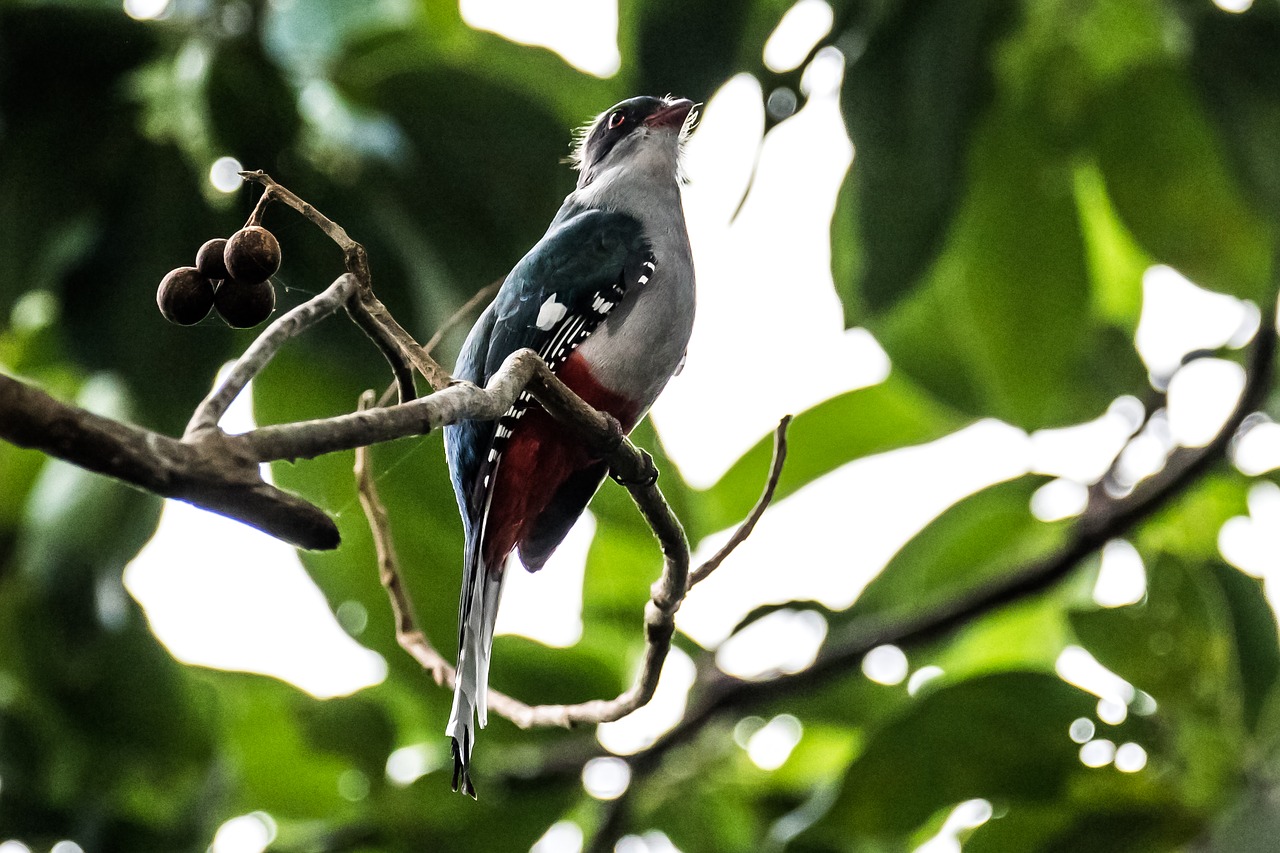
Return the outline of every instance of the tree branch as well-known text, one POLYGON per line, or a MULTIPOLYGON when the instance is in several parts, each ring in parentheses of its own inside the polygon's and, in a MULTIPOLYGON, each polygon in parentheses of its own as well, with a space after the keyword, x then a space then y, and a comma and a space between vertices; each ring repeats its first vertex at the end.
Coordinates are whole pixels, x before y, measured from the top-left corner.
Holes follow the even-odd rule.
POLYGON ((189 437, 203 430, 215 428, 234 400, 247 385, 271 360, 287 340, 304 332, 320 321, 340 310, 356 288, 357 280, 348 272, 335 280, 326 290, 276 319, 255 340, 237 361, 220 386, 213 390, 197 407, 188 423, 184 435, 189 437))
MULTIPOLYGON (((674 616, 688 588, 689 548, 683 529, 659 490, 649 457, 626 441, 616 420, 587 406, 555 377, 533 350, 522 350, 508 358, 485 390, 463 382, 425 399, 392 409, 426 408, 425 404, 439 399, 464 396, 491 418, 499 417, 526 386, 556 418, 583 435, 589 446, 606 451, 601 454, 620 478, 632 484, 626 487, 658 539, 664 558, 663 572, 653 588, 644 616, 646 647, 641 672, 631 687, 612 700, 593 700, 579 704, 529 706, 501 693, 490 692, 489 708, 522 728, 604 722, 619 719, 647 703, 652 697, 674 633, 674 616)), ((382 582, 387 590, 395 619, 398 642, 441 684, 453 688, 454 670, 432 646, 424 631, 417 626, 402 585, 387 518, 367 469, 366 450, 357 450, 356 474, 362 505, 374 536, 382 582)), ((356 416, 378 414, 365 410, 373 396, 368 391, 356 416)))
MULTIPOLYGON (((616 421, 586 405, 561 383, 534 352, 525 349, 508 358, 485 391, 463 382, 425 399, 393 409, 426 409, 429 403, 455 392, 469 396, 503 393, 503 398, 487 404, 486 412, 494 418, 505 412, 515 394, 526 387, 558 418, 579 432, 592 447, 600 448, 617 479, 624 484, 659 541, 664 560, 663 571, 651 590, 651 597, 645 609, 645 650, 640 671, 632 686, 612 700, 593 700, 572 705, 530 706, 491 690, 489 708, 522 728, 608 722, 622 718, 651 701, 674 634, 674 616, 692 584, 710 574, 749 535, 774 494, 786 455, 786 431, 792 416, 783 417, 775 434, 775 450, 769 478, 756 506, 723 549, 699 568, 696 576, 689 575, 689 547, 681 525, 658 488, 651 458, 625 440, 616 421)), ((416 623, 403 586, 386 513, 369 472, 366 447, 357 449, 355 471, 361 502, 375 542, 380 578, 390 600, 399 644, 428 671, 438 684, 453 688, 455 672, 416 623)), ((366 392, 353 419, 369 414, 374 393, 366 392)))
POLYGON ((689 584, 690 588, 701 582, 720 566, 723 561, 743 542, 749 537, 756 524, 772 501, 780 478, 787 454, 787 431, 792 420, 793 415, 785 415, 775 429, 772 461, 770 471, 761 496, 747 517, 723 547, 714 555, 697 568, 690 576, 689 584))
MULTIPOLYGON (((360 500, 374 535, 381 581, 388 592, 400 644, 441 684, 452 684, 454 671, 417 625, 402 584, 387 517, 368 469, 368 445, 420 434, 463 419, 494 420, 504 414, 522 392, 527 392, 593 454, 606 462, 612 475, 624 485, 657 538, 663 555, 663 567, 644 612, 645 654, 636 682, 616 698, 569 705, 530 706, 497 692, 490 697, 490 708, 523 727, 616 721, 647 703, 654 693, 673 635, 675 614, 691 586, 714 570, 750 533, 773 495, 785 456, 786 419, 779 425, 771 474, 759 502, 728 544, 691 578, 689 546, 683 529, 660 490, 651 457, 628 442, 616 418, 592 408, 561 382, 535 352, 525 349, 510 355, 485 388, 454 380, 429 354, 440 334, 422 348, 392 317, 372 291, 365 250, 338 225, 261 171, 240 173, 265 188, 248 221, 259 223, 271 201, 281 201, 314 223, 342 249, 347 271, 324 291, 276 319, 253 342, 218 387, 198 404, 180 440, 104 418, 57 400, 20 380, 0 374, 0 437, 166 497, 177 498, 242 521, 301 548, 334 548, 340 543, 336 525, 322 510, 261 480, 259 465, 267 461, 305 458, 356 448, 356 476, 360 500), (234 400, 265 367, 285 343, 343 307, 386 355, 398 382, 400 404, 371 409, 372 391, 362 397, 356 412, 325 419, 263 427, 229 437, 217 425, 234 400), (437 393, 415 400, 412 370, 427 376, 437 393)), ((498 281, 472 298, 448 322, 455 322, 499 285, 498 281)))
POLYGON ((830 639, 810 668, 764 681, 745 681, 721 673, 703 684, 701 695, 690 700, 690 711, 679 723, 648 748, 627 758, 632 774, 631 786, 622 796, 606 804, 600 827, 584 849, 589 852, 610 850, 623 831, 630 798, 638 786, 659 767, 664 757, 673 749, 692 740, 707 725, 724 713, 757 707, 773 700, 811 690, 856 671, 867 652, 884 644, 906 646, 934 640, 1002 606, 1044 590, 1064 578, 1078 563, 1114 538, 1124 536, 1180 495, 1213 465, 1224 459, 1233 438, 1246 417, 1263 406, 1273 382, 1277 341, 1275 299, 1263 309, 1263 317, 1248 360, 1245 387, 1236 406, 1213 440, 1203 447, 1176 449, 1160 473, 1138 484, 1132 492, 1121 497, 1099 496, 1104 505, 1081 518, 1066 545, 1057 553, 1025 565, 954 598, 911 615, 869 616, 856 620, 830 639))
POLYGON ((337 526, 320 508, 261 480, 257 463, 218 430, 209 431, 198 441, 186 442, 103 417, 62 402, 32 386, 0 372, 0 438, 18 446, 38 450, 93 472, 103 474, 163 497, 179 499, 245 523, 297 547, 312 549, 332 549, 340 543, 337 526))
POLYGON ((375 342, 390 364, 399 387, 402 401, 406 402, 416 396, 413 386, 412 369, 417 369, 437 390, 446 386, 451 380, 449 373, 423 350, 393 317, 373 292, 367 255, 362 245, 352 239, 342 227, 325 216, 307 202, 260 170, 240 172, 242 179, 263 185, 264 193, 251 218, 260 218, 268 201, 278 200, 312 222, 342 249, 347 271, 356 277, 358 286, 345 305, 354 322, 375 342))

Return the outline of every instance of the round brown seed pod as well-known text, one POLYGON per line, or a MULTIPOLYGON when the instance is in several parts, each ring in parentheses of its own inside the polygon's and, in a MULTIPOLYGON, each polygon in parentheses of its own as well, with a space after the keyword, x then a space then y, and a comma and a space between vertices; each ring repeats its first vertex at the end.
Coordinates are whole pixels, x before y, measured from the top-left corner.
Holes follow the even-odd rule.
POLYGON ((223 256, 224 263, 230 278, 245 284, 255 284, 265 281, 279 269, 281 262, 281 250, 278 242, 271 232, 260 226, 249 226, 238 231, 227 241, 223 256))
POLYGON ((274 310, 276 297, 273 283, 269 280, 250 284, 232 278, 224 281, 217 287, 213 295, 213 303, 218 313, 229 326, 240 329, 251 328, 260 324, 268 318, 274 310))
POLYGON ((204 275, 212 281, 219 281, 230 277, 224 261, 224 251, 228 241, 223 238, 216 238, 207 241, 197 252, 195 267, 204 275))
POLYGON ((157 292, 157 304, 163 316, 172 323, 187 326, 197 324, 208 315, 214 300, 214 288, 209 279, 193 267, 180 267, 169 272, 162 281, 157 292))

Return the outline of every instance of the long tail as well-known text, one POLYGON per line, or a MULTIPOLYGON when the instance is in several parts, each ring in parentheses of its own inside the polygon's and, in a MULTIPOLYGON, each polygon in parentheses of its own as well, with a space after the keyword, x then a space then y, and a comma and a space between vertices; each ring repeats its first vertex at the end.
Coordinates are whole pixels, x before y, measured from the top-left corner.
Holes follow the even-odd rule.
POLYGON ((475 799, 476 793, 470 774, 470 764, 477 719, 480 729, 487 725, 487 693, 490 658, 497 614, 506 572, 492 572, 486 567, 477 547, 468 548, 460 613, 460 645, 453 705, 446 732, 452 739, 454 770, 452 785, 454 791, 462 790, 475 799))

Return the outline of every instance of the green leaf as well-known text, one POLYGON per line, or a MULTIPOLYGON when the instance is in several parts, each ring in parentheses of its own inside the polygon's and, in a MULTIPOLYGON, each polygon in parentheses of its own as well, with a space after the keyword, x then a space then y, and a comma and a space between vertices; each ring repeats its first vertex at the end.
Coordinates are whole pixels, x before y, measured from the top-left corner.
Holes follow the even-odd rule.
POLYGON ((1242 15, 1223 14, 1216 7, 1183 3, 1183 12, 1189 19, 1193 35, 1190 65, 1197 93, 1225 146, 1229 161, 1252 200, 1267 211, 1273 231, 1280 220, 1280 164, 1275 155, 1275 140, 1280 137, 1280 68, 1274 60, 1280 50, 1280 7, 1273 3, 1256 3, 1242 15))
MULTIPOLYGON (((442 288, 468 295, 505 274, 540 237, 574 182, 573 172, 561 162, 568 152, 573 129, 547 104, 505 82, 494 81, 476 67, 442 66, 412 67, 381 78, 361 92, 362 104, 392 117, 402 134, 406 149, 392 165, 370 164, 359 191, 360 202, 369 212, 389 203, 400 215, 400 241, 412 234, 408 246, 439 257, 438 272, 446 278, 423 282, 425 294, 440 294, 442 288), (518 116, 519 132, 513 132, 512 116, 518 116)), ((393 258, 408 251, 390 244, 387 248, 393 258)))
POLYGON ((844 618, 850 620, 871 616, 886 618, 913 614, 956 598, 999 576, 1056 548, 1063 539, 1063 525, 1039 522, 1029 511, 1030 495, 1040 483, 1037 478, 1022 478, 988 488, 955 504, 913 537, 892 559, 878 577, 869 584, 844 618))
POLYGON ((1276 838, 1280 835, 1280 810, 1277 806, 1276 793, 1273 780, 1255 779, 1244 790, 1238 802, 1224 812, 1210 834, 1197 849, 1206 853, 1270 853, 1275 847, 1276 838))
MULTIPOLYGON (((1256 718, 1261 701, 1261 687, 1274 681, 1274 651, 1250 652, 1250 662, 1266 667, 1257 685, 1246 695, 1242 689, 1241 659, 1232 601, 1245 614, 1255 609, 1244 602, 1243 589, 1228 595, 1222 584, 1227 576, 1205 566, 1190 565, 1172 556, 1147 557, 1147 597, 1142 603, 1122 608, 1076 612, 1069 617, 1077 637, 1101 664, 1156 699, 1156 721, 1165 721, 1171 728, 1173 739, 1151 745, 1155 761, 1165 749, 1182 767, 1187 802, 1197 807, 1220 807, 1239 773, 1246 711, 1256 718)), ((1257 624, 1245 624, 1239 629, 1249 634, 1258 630, 1257 624)))
POLYGON ((317 750, 344 758, 374 783, 383 781, 386 763, 396 741, 395 727, 384 705, 363 696, 354 696, 318 701, 302 696, 296 696, 294 704, 300 727, 308 743, 317 750))
POLYGON ((905 836, 940 808, 977 797, 1013 803, 1048 802, 1061 795, 1077 761, 1077 747, 1066 734, 1072 720, 1088 712, 1095 700, 1053 676, 1044 673, 1006 672, 973 679, 932 692, 908 706, 903 713, 871 736, 863 753, 852 763, 826 816, 807 832, 819 838, 842 838, 845 850, 856 839, 905 836))
POLYGON ((1074 591, 1053 591, 1001 607, 964 627, 954 637, 940 643, 937 648, 912 657, 913 669, 918 669, 923 665, 936 665, 944 671, 936 684, 949 683, 989 672, 1020 669, 1053 672, 1057 658, 1072 638, 1066 616, 1064 599, 1074 599, 1074 591))
MULTIPOLYGON (((390 519, 393 540, 400 559, 401 576, 420 625, 447 658, 456 653, 457 598, 461 582, 462 532, 438 434, 418 439, 408 439, 375 448, 371 456, 375 478, 390 519)), ((359 640, 383 655, 393 671, 414 679, 427 704, 422 711, 437 717, 442 727, 448 712, 448 692, 423 683, 420 666, 397 645, 387 594, 380 585, 369 525, 356 498, 352 453, 336 453, 298 464, 275 463, 272 471, 277 483, 317 503, 335 516, 344 544, 335 552, 299 552, 305 566, 334 611, 343 601, 357 601, 369 616, 359 640)), ((254 410, 259 424, 323 417, 351 411, 361 390, 375 383, 379 388, 386 379, 373 351, 361 362, 370 375, 363 380, 342 362, 331 359, 330 335, 346 333, 345 324, 336 323, 318 328, 295 348, 286 348, 254 382, 254 410)))
POLYGON ((1069 800, 1043 807, 1014 807, 1009 813, 978 828, 964 844, 965 853, 1055 853, 1160 853, 1180 849, 1204 830, 1204 817, 1188 809, 1168 790, 1154 794, 1131 791, 1143 783, 1136 779, 1119 780, 1113 771, 1101 770, 1079 779, 1084 791, 1075 791, 1069 800))
MULTIPOLYGON (((964 425, 961 417, 929 397, 904 377, 894 374, 881 384, 837 395, 796 416, 789 429, 789 452, 774 499, 778 501, 821 476, 849 462, 878 453, 936 439, 964 425)), ((737 523, 749 512, 765 483, 772 455, 773 435, 764 437, 732 466, 719 481, 693 502, 694 520, 689 525, 693 540, 737 523)))
MULTIPOLYGON (((851 277, 847 242, 836 259, 837 282, 847 304, 858 302, 870 313, 882 313, 913 290, 940 251, 965 189, 970 138, 989 99, 992 86, 988 51, 1016 12, 1016 4, 1002 0, 982 0, 961 4, 936 1, 898 5, 888 19, 861 34, 866 46, 861 55, 851 55, 841 94, 843 116, 857 153, 841 199, 857 213, 858 272, 851 277)), ((849 221, 846 213, 837 218, 843 227, 849 221)))
POLYGON ((735 72, 759 68, 763 47, 769 33, 791 3, 785 0, 624 0, 619 5, 619 48, 623 57, 623 73, 634 94, 662 95, 670 92, 704 102, 735 72))
POLYGON ((925 283, 874 329, 895 365, 941 399, 964 410, 1001 417, 1028 429, 1084 421, 1103 409, 1117 395, 1145 378, 1130 345, 1113 346, 1107 327, 1092 320, 1093 293, 1075 197, 1075 167, 1057 141, 1047 136, 1036 113, 1004 106, 990 115, 974 137, 971 189, 959 213, 945 248, 925 283))
MULTIPOLYGON (((613 642, 601 642, 601 637, 587 636, 569 649, 552 649, 522 637, 504 636, 495 638, 491 682, 497 687, 530 704, 566 704, 597 699, 611 699, 627 687, 626 673, 618 658, 618 645, 613 642)), ((641 610, 627 614, 634 625, 636 639, 640 638, 641 610)))
POLYGON ((1184 714, 1203 715, 1226 728, 1238 723, 1239 705, 1234 639, 1228 602, 1217 580, 1207 569, 1191 567, 1178 559, 1161 555, 1147 561, 1147 596, 1143 602, 1128 607, 1082 611, 1071 614, 1072 627, 1085 646, 1102 664, 1131 683, 1151 694, 1162 708, 1184 714))
POLYGON ((274 174, 279 173, 281 155, 290 150, 300 130, 301 120, 297 111, 297 97, 277 66, 268 60, 255 33, 251 32, 248 37, 219 45, 211 59, 206 83, 211 141, 221 149, 219 153, 235 156, 248 168, 263 169, 274 174))
POLYGON ((1075 173, 1075 192, 1092 283, 1093 311, 1096 316, 1135 329, 1141 311, 1143 274, 1153 264, 1119 219, 1107 194, 1104 179, 1095 164, 1079 166, 1075 173))
POLYGON ((1246 204, 1225 164, 1222 149, 1183 75, 1174 66, 1154 65, 1133 72, 1103 90, 1092 107, 1091 140, 1114 207, 1130 231, 1155 260, 1174 266, 1198 284, 1208 288, 1261 301, 1269 283, 1271 256, 1265 223, 1246 204))
POLYGON ((1219 561, 1208 563, 1208 568, 1224 595, 1229 608, 1240 677, 1244 723, 1251 730, 1256 728, 1268 697, 1274 691, 1280 671, 1280 641, 1275 614, 1268 601, 1261 581, 1219 561))
POLYGON ((224 759, 234 780, 227 806, 235 810, 261 809, 284 818, 340 818, 351 815, 352 806, 339 795, 338 779, 351 765, 342 755, 316 749, 295 711, 316 700, 300 695, 294 687, 256 676, 219 672, 204 673, 217 697, 223 740, 224 759))

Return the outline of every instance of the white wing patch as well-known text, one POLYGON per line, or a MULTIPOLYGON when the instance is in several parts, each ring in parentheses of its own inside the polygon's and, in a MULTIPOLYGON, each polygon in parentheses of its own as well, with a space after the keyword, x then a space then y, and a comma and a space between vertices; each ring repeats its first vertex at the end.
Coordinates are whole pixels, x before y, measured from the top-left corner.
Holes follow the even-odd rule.
POLYGON ((552 329, 567 313, 568 307, 556 300, 557 294, 552 293, 541 306, 535 324, 538 329, 544 331, 552 329))

